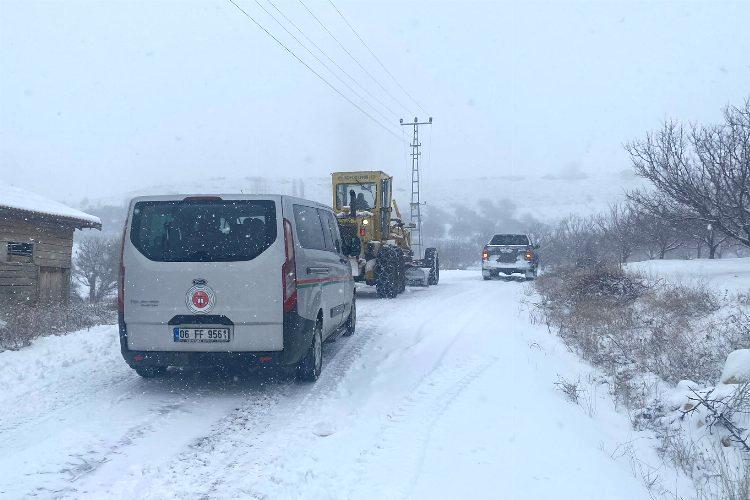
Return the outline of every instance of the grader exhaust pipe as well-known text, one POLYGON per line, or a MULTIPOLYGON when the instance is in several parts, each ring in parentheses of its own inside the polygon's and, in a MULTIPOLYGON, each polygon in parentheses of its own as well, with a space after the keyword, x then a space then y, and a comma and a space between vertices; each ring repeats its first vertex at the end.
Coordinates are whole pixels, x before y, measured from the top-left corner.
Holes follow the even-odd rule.
POLYGON ((349 205, 350 207, 350 216, 353 218, 357 217, 356 216, 356 194, 354 190, 353 189, 349 191, 350 201, 349 205))

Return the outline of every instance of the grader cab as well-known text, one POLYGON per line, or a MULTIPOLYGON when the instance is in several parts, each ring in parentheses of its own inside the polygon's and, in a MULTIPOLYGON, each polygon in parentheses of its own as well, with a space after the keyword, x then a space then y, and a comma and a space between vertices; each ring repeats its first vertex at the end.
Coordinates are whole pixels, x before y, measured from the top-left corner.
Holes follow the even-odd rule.
POLYGON ((398 206, 393 198, 392 177, 381 171, 360 171, 356 172, 338 172, 332 174, 333 194, 333 206, 338 218, 345 252, 349 255, 355 280, 376 286, 378 296, 392 298, 405 290, 407 282, 425 285, 437 284, 439 277, 439 262, 436 248, 427 248, 423 260, 414 254, 411 244, 411 224, 403 221, 398 206))

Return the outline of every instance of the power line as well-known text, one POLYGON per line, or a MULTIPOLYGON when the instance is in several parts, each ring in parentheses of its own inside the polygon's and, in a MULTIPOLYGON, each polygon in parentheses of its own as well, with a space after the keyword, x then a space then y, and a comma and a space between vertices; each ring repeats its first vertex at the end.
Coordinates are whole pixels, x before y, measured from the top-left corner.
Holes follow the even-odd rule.
POLYGON ((243 9, 233 0, 227 0, 234 6, 285 50, 321 80, 329 87, 346 100, 361 112, 398 140, 399 139, 398 135, 377 120, 350 99, 330 83, 278 39, 243 9))
POLYGON ((325 25, 307 6, 302 0, 298 0, 299 2, 307 11, 321 26, 336 42, 357 65, 393 100, 401 106, 404 110, 409 111, 409 108, 407 107, 387 90, 360 62, 333 34, 325 25))
POLYGON ((338 13, 345 23, 378 63, 379 63, 382 68, 393 80, 396 84, 409 98, 416 105, 425 113, 427 112, 411 95, 400 83, 396 78, 386 67, 383 63, 370 48, 343 14, 333 2, 332 0, 328 1, 338 13))
POLYGON ((352 92, 353 94, 364 102, 369 106, 387 122, 390 121, 388 117, 368 102, 358 93, 323 61, 315 54, 293 34, 271 13, 257 0, 254 0, 257 5, 265 12, 290 36, 316 60, 327 70, 352 92))
POLYGON ((368 95, 387 110, 395 117, 400 116, 396 112, 371 92, 357 80, 353 77, 345 70, 321 48, 309 37, 290 19, 283 13, 273 1, 267 0, 270 5, 290 24, 311 44, 333 64, 345 75, 368 95))

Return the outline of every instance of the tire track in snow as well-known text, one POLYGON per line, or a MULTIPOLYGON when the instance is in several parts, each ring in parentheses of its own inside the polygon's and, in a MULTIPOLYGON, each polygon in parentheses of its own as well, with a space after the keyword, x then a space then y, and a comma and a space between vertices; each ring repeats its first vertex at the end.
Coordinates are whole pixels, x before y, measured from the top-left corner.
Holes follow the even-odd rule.
MULTIPOLYGON (((397 349, 401 354, 417 346, 429 336, 426 331, 431 325, 423 321, 415 331, 408 331, 398 314, 418 307, 433 313, 426 316, 439 318, 443 314, 450 311, 447 305, 455 305, 456 301, 481 292, 459 288, 455 294, 442 291, 441 295, 421 294, 422 290, 416 291, 395 301, 381 300, 370 301, 369 315, 374 323, 366 322, 364 333, 360 328, 354 338, 362 334, 366 341, 355 343, 342 360, 338 358, 341 353, 336 354, 336 367, 328 380, 334 383, 325 391, 315 390, 301 402, 299 411, 290 420, 285 420, 285 415, 276 415, 284 424, 279 430, 285 434, 284 444, 280 447, 273 444, 273 432, 266 432, 264 437, 270 440, 271 447, 266 447, 262 440, 259 448, 272 449, 272 453, 267 453, 253 463, 252 472, 259 479, 239 491, 240 495, 264 497, 283 496, 302 497, 306 487, 335 481, 336 471, 329 471, 334 478, 316 476, 317 467, 289 466, 290 457, 297 455, 297 461, 302 462, 300 455, 314 464, 315 460, 314 450, 316 441, 320 438, 310 430, 310 421, 299 419, 312 414, 323 405, 336 404, 329 398, 330 393, 349 383, 345 376, 352 371, 352 365, 367 352, 369 365, 379 364, 393 356, 394 352, 386 352, 383 360, 374 345, 388 336, 409 337, 408 344, 397 349)), ((454 319, 449 338, 428 372, 433 373, 441 364, 446 354, 454 344, 465 332, 481 303, 464 310, 459 316, 461 320, 457 326, 454 319)), ((328 363, 325 373, 330 372, 332 365, 328 363)), ((425 375, 415 385, 420 386, 425 375)))
MULTIPOLYGON (((357 475, 367 479, 362 481, 365 485, 390 483, 400 489, 404 498, 409 497, 415 483, 422 471, 426 450, 431 441, 433 428, 462 392, 496 362, 499 358, 491 357, 485 359, 477 358, 464 360, 453 366, 441 365, 421 380, 419 385, 396 405, 393 411, 387 414, 387 420, 382 424, 374 449, 363 452, 357 462, 357 475), (425 414, 430 416, 425 420, 425 414)), ((348 498, 361 498, 370 496, 371 492, 361 492, 356 487, 349 490, 348 498)))
MULTIPOLYGON (((186 379, 178 376, 171 379, 150 382, 167 391, 163 393, 154 388, 157 399, 147 400, 143 410, 134 413, 131 417, 108 427, 108 432, 87 436, 64 450, 64 455, 52 461, 51 465, 59 464, 57 468, 53 468, 45 472, 40 472, 41 481, 46 482, 46 474, 50 482, 65 484, 57 490, 58 497, 70 496, 74 498, 89 492, 92 483, 97 483, 99 471, 112 462, 118 464, 120 460, 127 464, 129 454, 149 447, 152 441, 158 443, 161 437, 169 428, 171 423, 185 419, 194 420, 196 411, 200 412, 212 400, 205 387, 196 392, 180 391, 174 394, 175 386, 183 384, 186 379)), ((125 393, 113 396, 113 402, 98 415, 109 415, 120 418, 124 407, 128 405, 133 398, 140 404, 139 398, 143 396, 143 385, 150 383, 136 378, 133 382, 134 386, 125 393)), ((67 420, 85 419, 99 420, 90 413, 94 409, 84 406, 72 415, 68 413, 67 420)), ((209 382, 209 390, 216 390, 213 383, 209 382)))
MULTIPOLYGON (((217 430, 196 440, 189 450, 184 451, 169 465, 167 474, 160 468, 145 468, 136 473, 140 475, 155 475, 154 482, 161 485, 155 491, 169 490, 177 497, 211 498, 220 492, 224 495, 237 486, 230 483, 232 474, 217 477, 216 470, 232 472, 242 469, 245 476, 267 475, 269 467, 281 465, 301 442, 318 439, 308 433, 309 421, 299 422, 297 418, 310 414, 340 388, 341 381, 351 370, 363 351, 379 336, 378 329, 364 323, 352 337, 340 337, 332 343, 326 343, 325 360, 326 366, 319 380, 313 385, 295 383, 291 378, 280 383, 268 383, 264 388, 264 397, 238 407, 216 425, 217 430), (290 440, 280 444, 275 439, 275 433, 286 431, 290 427, 295 427, 307 438, 290 440), (199 471, 186 485, 184 470, 199 471)), ((250 488, 237 492, 242 496, 264 496, 250 488)), ((132 478, 124 478, 120 485, 114 487, 115 492, 130 482, 132 478)), ((372 313, 365 313, 360 320, 372 317, 372 313)), ((125 496, 127 490, 118 492, 118 496, 125 496)), ((284 482, 286 478, 278 477, 277 482, 284 482)))

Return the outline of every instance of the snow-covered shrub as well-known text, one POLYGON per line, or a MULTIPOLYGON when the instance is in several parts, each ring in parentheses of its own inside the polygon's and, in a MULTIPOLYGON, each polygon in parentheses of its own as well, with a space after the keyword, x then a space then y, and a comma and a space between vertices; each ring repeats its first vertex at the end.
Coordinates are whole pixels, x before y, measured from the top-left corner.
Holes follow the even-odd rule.
POLYGON ((720 381, 725 384, 747 384, 750 380, 750 349, 739 349, 732 352, 728 355, 723 368, 720 381))
POLYGON ((700 284, 693 284, 689 286, 680 283, 664 285, 659 288, 659 292, 650 296, 652 302, 651 307, 655 310, 661 310, 675 318, 679 317, 684 318, 701 318, 718 310, 720 306, 719 297, 705 286, 700 284))
POLYGON ((625 273, 619 265, 598 265, 590 267, 556 267, 536 280, 536 286, 542 297, 540 307, 548 324, 556 329, 569 346, 577 351, 581 356, 595 364, 610 367, 626 367, 631 361, 629 344, 640 341, 634 337, 622 333, 634 330, 639 321, 632 306, 635 300, 648 291, 648 286, 640 277, 625 273))
POLYGON ((33 306, 19 304, 7 305, 0 309, 0 351, 7 349, 16 349, 29 345, 32 340, 41 336, 67 333, 96 325, 116 322, 116 309, 113 302, 102 302, 94 304, 71 300, 68 304, 52 304, 33 306))
POLYGON ((547 323, 556 330, 568 345, 588 360, 606 369, 610 374, 634 369, 640 372, 648 371, 673 384, 685 379, 708 382, 717 380, 727 354, 735 349, 750 348, 750 331, 748 327, 748 307, 740 301, 730 298, 720 298, 704 287, 654 281, 616 266, 603 266, 586 268, 557 267, 536 280, 536 288, 542 298, 539 306, 547 323))
POLYGON ((558 376, 558 380, 555 385, 566 397, 569 401, 575 404, 579 404, 579 400, 581 395, 580 385, 580 381, 574 381, 566 379, 562 377, 558 376))

